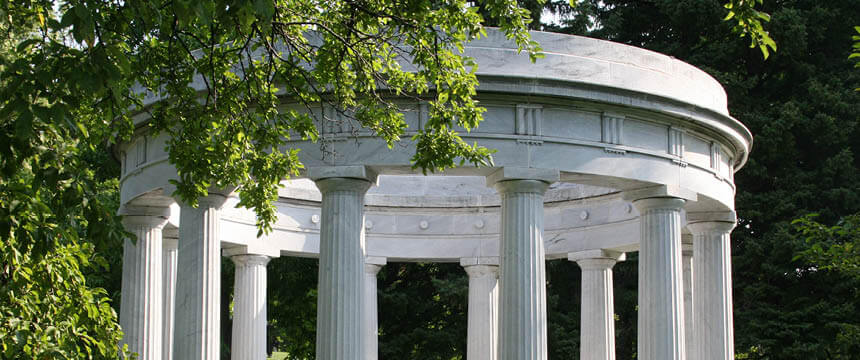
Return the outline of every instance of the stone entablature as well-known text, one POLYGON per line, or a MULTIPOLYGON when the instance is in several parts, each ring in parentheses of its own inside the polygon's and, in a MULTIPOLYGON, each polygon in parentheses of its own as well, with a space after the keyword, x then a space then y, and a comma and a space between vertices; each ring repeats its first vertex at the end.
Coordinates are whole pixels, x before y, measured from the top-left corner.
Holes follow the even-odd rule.
MULTIPOLYGON (((721 204, 723 209, 732 209, 734 192, 733 175, 738 159, 745 156, 747 149, 737 149, 722 137, 694 124, 679 124, 677 119, 658 114, 632 114, 608 113, 602 110, 542 103, 538 117, 533 103, 523 110, 523 104, 506 104, 488 99, 481 102, 487 109, 482 124, 470 133, 462 133, 464 139, 498 150, 494 157, 498 166, 553 168, 562 171, 562 179, 577 183, 606 186, 608 177, 616 178, 608 184, 620 190, 645 186, 656 183, 686 187, 721 204), (517 113, 532 112, 526 125, 518 123, 517 113), (542 135, 530 134, 539 129, 542 135)), ((325 136, 326 150, 321 150, 320 145, 301 141, 292 142, 291 146, 303 149, 299 157, 309 167, 351 164, 372 166, 379 174, 401 174, 408 171, 413 150, 409 145, 389 150, 382 141, 362 132, 344 132, 325 136), (338 139, 359 141, 334 141, 338 139)), ((164 136, 155 137, 142 133, 119 151, 123 164, 123 201, 129 201, 146 192, 169 186, 167 181, 175 177, 175 171, 167 161, 164 136)), ((449 173, 462 175, 484 175, 492 170, 465 167, 449 173)), ((411 129, 420 126, 418 112, 405 110, 405 118, 411 129)))

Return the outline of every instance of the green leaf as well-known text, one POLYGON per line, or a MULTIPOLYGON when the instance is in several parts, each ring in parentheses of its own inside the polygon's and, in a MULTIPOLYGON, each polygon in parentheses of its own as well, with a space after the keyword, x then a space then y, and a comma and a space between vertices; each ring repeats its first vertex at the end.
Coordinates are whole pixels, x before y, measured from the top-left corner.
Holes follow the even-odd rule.
POLYGON ((28 110, 20 111, 15 123, 15 134, 18 139, 22 141, 28 141, 31 136, 33 132, 33 114, 28 110))
POLYGON ((20 42, 16 49, 18 53, 22 53, 26 51, 29 47, 33 45, 41 42, 41 39, 35 38, 31 38, 20 42))

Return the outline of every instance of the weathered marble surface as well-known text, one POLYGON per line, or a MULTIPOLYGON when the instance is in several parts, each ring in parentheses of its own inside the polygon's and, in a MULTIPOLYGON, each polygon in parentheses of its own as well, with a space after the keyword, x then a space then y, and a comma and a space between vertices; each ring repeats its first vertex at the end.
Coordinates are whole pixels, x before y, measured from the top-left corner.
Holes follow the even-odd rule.
MULTIPOLYGON (((166 136, 148 133, 146 113, 136 115, 139 131, 113 149, 122 162, 121 201, 123 209, 169 209, 156 227, 129 222, 127 227, 144 240, 125 247, 121 319, 128 344, 145 358, 218 359, 220 256, 299 256, 320 258, 319 359, 376 357, 375 273, 382 264, 369 260, 462 262, 470 276, 470 323, 493 323, 492 329, 470 326, 469 358, 546 359, 544 259, 575 258, 583 268, 584 289, 584 335, 583 359, 612 359, 611 257, 581 258, 570 254, 640 252, 639 357, 646 360, 730 359, 733 350, 729 234, 734 219, 734 172, 745 163, 752 141, 751 133, 728 113, 724 90, 706 73, 670 57, 624 45, 558 34, 534 33, 547 55, 534 65, 492 29, 485 38, 470 44, 465 52, 479 63, 478 99, 487 110, 482 125, 470 132, 459 129, 464 139, 496 150, 493 167, 477 168, 466 166, 426 178, 410 167, 414 146, 408 139, 392 149, 366 130, 348 131, 317 120, 326 131, 325 145, 293 140, 286 146, 301 149, 300 158, 308 168, 298 179, 284 180, 278 203, 279 216, 272 233, 258 239, 254 212, 233 208, 238 200, 229 190, 203 201, 200 208, 180 207, 171 195, 176 172, 165 154, 166 136), (162 256, 160 226, 178 233, 178 254, 169 249, 162 256), (682 256, 681 232, 693 233, 693 251, 682 256), (492 267, 485 259, 498 259, 499 285, 494 291, 492 267)), ((266 293, 258 286, 265 276, 265 264, 237 271, 238 326, 252 334, 266 333, 253 313, 266 293)), ((402 109, 407 126, 406 140, 426 123, 428 106, 423 99, 392 98, 402 109)), ((239 337, 234 347, 247 357, 261 357, 261 342, 239 337)), ((333 109, 320 106, 309 111, 319 119, 333 109)))

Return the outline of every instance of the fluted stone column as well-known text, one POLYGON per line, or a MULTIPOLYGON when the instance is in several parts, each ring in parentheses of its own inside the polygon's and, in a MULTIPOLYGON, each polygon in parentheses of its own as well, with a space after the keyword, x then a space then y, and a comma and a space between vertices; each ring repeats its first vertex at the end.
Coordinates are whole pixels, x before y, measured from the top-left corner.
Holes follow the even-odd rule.
POLYGON ((232 256, 231 258, 235 265, 234 301, 231 346, 231 359, 236 360, 263 360, 267 359, 266 343, 267 335, 266 331, 267 319, 266 295, 267 287, 267 271, 266 266, 270 260, 270 256, 250 254, 232 256))
POLYGON ((682 263, 683 271, 684 303, 685 335, 685 350, 688 358, 692 359, 694 355, 694 349, 693 345, 694 339, 694 327, 693 304, 694 299, 693 276, 693 262, 692 235, 682 235, 682 263))
POLYGON ((467 273, 469 278, 467 337, 467 348, 466 359, 475 360, 498 360, 497 350, 498 344, 498 333, 496 332, 498 324, 498 273, 499 269, 498 258, 466 258, 461 260, 461 264, 467 273))
MULTIPOLYGON (((643 360, 686 360, 683 285, 683 269, 681 261, 681 229, 682 225, 681 212, 686 200, 679 196, 681 191, 662 187, 626 194, 626 198, 634 197, 633 205, 639 210, 640 230, 639 273, 638 300, 639 304, 638 319, 638 357, 643 360)), ((693 193, 690 198, 696 198, 693 193)))
POLYGON ((582 270, 581 311, 581 323, 580 360, 615 360, 615 342, 613 280, 612 267, 619 261, 624 261, 624 253, 605 250, 594 250, 568 254, 568 260, 577 262, 582 270))
POLYGON ((125 230, 135 235, 136 239, 125 239, 123 254, 123 280, 121 286, 121 312, 120 321, 124 334, 123 343, 127 344, 130 351, 138 354, 138 360, 161 359, 163 349, 162 328, 163 321, 162 306, 163 299, 162 276, 162 229, 167 222, 165 209, 124 209, 123 225, 125 230), (149 215, 154 213, 159 215, 149 215))
POLYGON ((162 360, 173 360, 172 352, 174 327, 177 263, 178 257, 178 230, 175 238, 169 238, 165 237, 163 248, 163 308, 163 351, 162 360))
POLYGON ((551 182, 543 179, 551 178, 558 179, 558 173, 547 173, 545 178, 539 169, 515 169, 505 168, 487 178, 489 183, 493 183, 501 198, 501 214, 499 296, 499 334, 498 357, 503 360, 547 360, 547 336, 545 270, 545 251, 542 237, 543 233, 543 195, 551 182))
POLYGON ((322 194, 320 233, 320 241, 317 328, 316 348, 318 360, 347 360, 360 359, 365 353, 364 338, 362 334, 365 329, 363 322, 365 281, 364 268, 365 260, 364 219, 363 215, 364 197, 372 182, 367 180, 366 171, 363 167, 334 167, 330 168, 313 168, 309 170, 309 175, 315 182, 322 194))
POLYGON ((694 248, 693 257, 695 296, 693 301, 695 356, 690 358, 698 360, 730 360, 734 358, 732 286, 730 233, 734 226, 733 222, 710 221, 690 223, 686 226, 694 235, 694 248))
POLYGON ((365 328, 364 335, 364 360, 378 360, 378 318, 377 277, 378 273, 387 262, 386 258, 382 257, 367 257, 365 261, 364 273, 365 277, 364 290, 364 324, 365 328))
POLYGON ((199 199, 199 206, 195 208, 185 205, 181 205, 179 251, 177 269, 177 284, 175 304, 174 348, 173 359, 190 360, 217 360, 220 356, 220 284, 221 278, 220 227, 220 209, 227 197, 210 192, 209 196, 199 199))

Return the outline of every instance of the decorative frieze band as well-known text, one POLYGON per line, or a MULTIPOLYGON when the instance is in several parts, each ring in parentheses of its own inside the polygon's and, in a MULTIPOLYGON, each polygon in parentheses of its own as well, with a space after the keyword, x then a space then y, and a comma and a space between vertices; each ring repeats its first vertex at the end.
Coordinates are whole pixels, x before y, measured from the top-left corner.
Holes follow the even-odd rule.
POLYGON ((605 143, 619 145, 623 144, 623 126, 625 117, 621 115, 609 113, 602 113, 602 124, 601 141, 605 143))
POLYGON ((516 134, 521 135, 542 136, 542 105, 522 104, 518 104, 516 114, 516 134))
POLYGON ((674 156, 683 157, 684 153, 683 130, 675 127, 669 127, 669 146, 668 150, 669 154, 674 156))
MULTIPOLYGON (((601 117, 601 142, 614 145, 621 145, 624 143, 623 130, 624 121, 625 117, 622 115, 604 112, 601 117)), ((609 153, 622 154, 626 154, 626 150, 610 146, 605 148, 605 151, 609 153)))
POLYGON ((673 162, 685 168, 687 165, 686 161, 683 160, 685 155, 684 135, 685 131, 682 129, 674 127, 669 127, 668 148, 668 154, 677 157, 677 159, 673 159, 673 162))
POLYGON ((711 169, 715 171, 715 175, 720 173, 721 169, 721 164, 722 158, 721 151, 721 145, 716 142, 711 142, 710 149, 710 160, 711 158, 710 165, 711 169))

